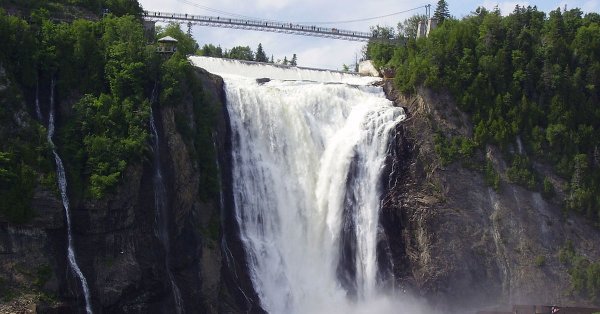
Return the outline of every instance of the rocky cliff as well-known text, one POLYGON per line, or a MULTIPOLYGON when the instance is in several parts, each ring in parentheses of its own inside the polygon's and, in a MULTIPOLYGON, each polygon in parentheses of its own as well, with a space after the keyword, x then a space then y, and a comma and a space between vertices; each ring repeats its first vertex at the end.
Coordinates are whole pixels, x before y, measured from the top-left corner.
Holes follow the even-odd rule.
MULTIPOLYGON (((181 293, 185 313, 233 313, 251 309, 258 310, 249 280, 244 274, 244 254, 235 233, 237 226, 222 208, 231 211, 231 197, 227 187, 230 180, 228 155, 229 131, 221 79, 201 70, 195 70, 194 79, 200 86, 185 82, 180 86, 183 102, 173 105, 155 103, 155 118, 161 145, 162 166, 167 193, 168 230, 170 242, 170 270, 181 293), (194 130, 200 129, 210 134, 194 135, 194 130), (231 230, 226 237, 221 237, 223 230, 231 230), (211 112, 211 120, 206 121, 206 112, 211 112), (220 177, 218 166, 224 171, 220 177)), ((129 166, 118 187, 99 200, 77 196, 71 197, 74 243, 78 262, 90 285, 94 313, 171 313, 175 306, 165 264, 166 252, 157 235, 153 184, 152 153, 143 161, 129 166)), ((36 218, 26 224, 14 224, 0 216, 0 290, 2 294, 0 312, 25 311, 47 313, 81 312, 84 307, 80 284, 66 265, 66 230, 63 205, 54 187, 37 185, 31 204, 36 218)), ((35 111, 22 100, 14 112, 14 118, 23 121, 22 128, 31 127, 26 123, 37 124, 31 117, 35 111)), ((66 102, 59 104, 61 113, 66 117, 71 106, 66 102)), ((59 128, 66 120, 59 119, 59 128)), ((43 92, 40 98, 48 98, 43 92)), ((48 101, 42 101, 42 108, 48 101)))
POLYGON ((394 270, 399 286, 427 299, 444 313, 516 304, 594 305, 590 298, 574 291, 568 266, 559 260, 560 252, 571 246, 571 252, 592 261, 600 260, 600 232, 588 221, 578 216, 564 214, 560 205, 565 182, 543 165, 534 163, 535 168, 553 181, 557 189, 557 196, 547 199, 538 193, 508 182, 503 155, 497 147, 490 146, 473 158, 475 162, 457 161, 444 167, 435 151, 434 134, 441 132, 447 136, 454 135, 472 136, 472 128, 466 116, 459 111, 452 100, 424 89, 412 96, 400 95, 388 80, 384 85, 388 98, 407 109, 409 117, 398 129, 390 165, 392 174, 387 183, 388 192, 385 197, 381 220, 389 240, 394 263, 394 270), (497 190, 485 183, 483 171, 487 159, 501 178, 497 190))
MULTIPOLYGON (((589 299, 573 290, 569 266, 558 259, 565 248, 591 261, 600 259, 600 232, 579 216, 565 216, 561 210, 564 182, 543 164, 533 165, 556 184, 557 196, 547 199, 537 193, 508 182, 503 155, 497 147, 489 146, 469 163, 458 161, 444 166, 435 151, 434 135, 439 132, 449 135, 471 135, 472 129, 467 118, 456 108, 451 99, 423 90, 410 97, 396 93, 388 80, 384 85, 388 98, 407 109, 409 118, 398 127, 388 164, 390 175, 383 184, 387 187, 381 218, 392 262, 390 267, 401 290, 424 297, 445 313, 511 304, 595 305, 589 299), (496 188, 486 184, 481 164, 489 161, 500 176, 500 185, 496 188)), ((176 105, 154 104, 167 195, 170 268, 188 313, 262 312, 245 269, 245 256, 234 217, 231 186, 230 132, 221 79, 197 68, 193 77, 202 85, 181 84, 182 101, 176 105), (208 137, 198 139, 198 130, 210 133, 208 137)), ((173 311, 174 303, 165 264, 165 250, 156 233, 152 153, 144 161, 130 166, 117 189, 98 201, 73 196, 72 212, 74 239, 79 264, 90 286, 95 313, 164 313, 173 311)), ((79 283, 66 264, 66 230, 63 207, 53 185, 37 184, 31 202, 36 217, 26 224, 15 224, 0 216, 0 312, 35 311, 46 313, 82 312, 83 304, 79 283)), ((36 124, 29 96, 14 102, 9 122, 2 131, 20 135, 36 124)), ((11 87, 4 77, 0 77, 0 93, 11 87)), ((69 104, 64 102, 61 111, 66 117, 69 104)), ((47 92, 42 91, 41 98, 48 98, 47 92)))

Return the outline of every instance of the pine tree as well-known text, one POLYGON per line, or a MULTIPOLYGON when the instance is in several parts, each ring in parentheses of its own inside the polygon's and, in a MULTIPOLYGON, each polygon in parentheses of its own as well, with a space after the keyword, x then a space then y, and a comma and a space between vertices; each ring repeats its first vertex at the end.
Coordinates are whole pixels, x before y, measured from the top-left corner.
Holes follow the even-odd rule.
POLYGON ((292 58, 290 62, 290 65, 293 66, 297 66, 297 57, 295 53, 294 53, 292 58))
POLYGON ((256 52, 255 57, 255 61, 260 62, 268 62, 268 60, 264 51, 261 43, 259 43, 256 52))
POLYGON ((288 61, 287 56, 284 56, 283 65, 288 65, 288 61))
POLYGON ((435 19, 441 24, 444 20, 450 18, 450 15, 447 2, 444 0, 439 0, 436 7, 433 17, 435 19))
POLYGON ((272 54, 271 57, 271 58, 269 62, 272 63, 274 63, 274 58, 272 54))

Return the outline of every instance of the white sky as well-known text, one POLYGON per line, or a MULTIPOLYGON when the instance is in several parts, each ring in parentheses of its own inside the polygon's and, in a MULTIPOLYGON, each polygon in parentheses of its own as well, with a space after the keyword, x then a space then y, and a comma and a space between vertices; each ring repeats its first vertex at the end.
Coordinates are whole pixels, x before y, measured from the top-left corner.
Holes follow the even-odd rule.
MULTIPOLYGON (((337 21, 351 20, 385 15, 410 9, 430 3, 434 11, 437 0, 279 0, 139 0, 145 10, 215 16, 227 16, 201 8, 203 7, 256 18, 298 23, 302 22, 337 21)), ((239 45, 249 46, 255 51, 258 43, 262 44, 268 56, 274 55, 275 59, 291 58, 292 54, 297 53, 299 66, 333 69, 340 70, 343 64, 354 64, 355 57, 360 55, 364 43, 304 36, 201 26, 193 26, 192 31, 193 36, 200 46, 211 43, 226 49, 239 45)), ((461 1, 447 0, 451 15, 459 18, 469 14, 479 6, 484 6, 490 9, 497 5, 504 15, 510 13, 516 4, 537 5, 538 9, 547 12, 566 5, 568 9, 579 7, 585 12, 600 12, 600 0, 544 0, 515 1, 469 0, 461 1)), ((393 26, 414 14, 425 14, 425 8, 411 12, 369 21, 340 24, 327 24, 322 26, 351 30, 368 32, 371 25, 393 26)), ((187 26, 181 28, 186 30, 187 26)))

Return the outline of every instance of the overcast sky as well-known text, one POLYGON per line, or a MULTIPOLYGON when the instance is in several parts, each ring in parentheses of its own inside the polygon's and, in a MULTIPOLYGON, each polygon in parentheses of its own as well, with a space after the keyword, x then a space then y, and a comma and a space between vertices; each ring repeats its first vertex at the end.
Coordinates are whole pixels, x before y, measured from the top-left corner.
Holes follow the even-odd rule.
MULTIPOLYGON (((437 0, 305 0, 139 0, 145 10, 215 16, 232 17, 220 12, 231 13, 255 18, 307 24, 312 25, 318 22, 329 22, 353 20, 380 16, 412 9, 430 3, 434 11, 437 0)), ((200 46, 210 43, 228 49, 236 45, 249 46, 255 51, 258 42, 262 44, 268 56, 273 55, 276 60, 287 56, 289 60, 293 53, 297 54, 299 66, 333 69, 340 70, 343 64, 354 64, 355 56, 359 56, 364 43, 304 36, 201 26, 193 26, 192 31, 193 36, 200 46)), ((447 0, 451 15, 459 18, 469 14, 479 6, 490 8, 498 5, 503 14, 511 13, 516 4, 537 5, 538 9, 547 12, 566 5, 568 9, 579 7, 585 12, 600 12, 600 0, 495 1, 491 0, 467 0, 461 1, 447 0)), ((425 9, 421 8, 413 11, 388 17, 361 22, 332 24, 318 24, 328 27, 368 32, 371 25, 393 26, 414 14, 425 14, 425 9)))

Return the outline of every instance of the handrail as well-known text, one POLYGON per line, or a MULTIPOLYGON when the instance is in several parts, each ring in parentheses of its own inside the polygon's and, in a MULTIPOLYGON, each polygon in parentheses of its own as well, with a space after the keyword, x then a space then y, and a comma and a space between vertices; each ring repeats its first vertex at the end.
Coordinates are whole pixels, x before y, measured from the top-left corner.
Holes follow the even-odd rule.
POLYGON ((186 21, 194 24, 198 24, 207 26, 228 27, 257 30, 293 33, 303 35, 309 35, 359 41, 367 41, 375 38, 372 33, 323 27, 312 25, 299 24, 261 20, 231 18, 227 18, 216 16, 210 16, 186 14, 148 11, 144 11, 144 17, 149 20, 168 21, 186 21))

